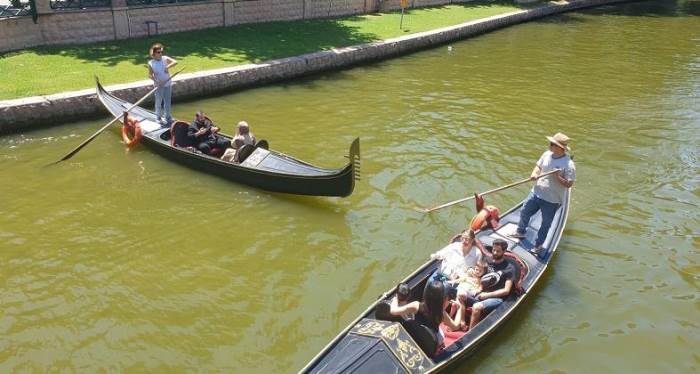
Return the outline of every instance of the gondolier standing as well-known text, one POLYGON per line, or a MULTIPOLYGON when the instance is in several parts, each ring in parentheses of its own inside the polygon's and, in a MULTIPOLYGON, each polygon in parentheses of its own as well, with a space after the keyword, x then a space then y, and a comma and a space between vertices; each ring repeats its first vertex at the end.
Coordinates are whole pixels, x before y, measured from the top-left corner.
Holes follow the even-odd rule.
POLYGON ((162 44, 156 43, 150 49, 150 55, 152 59, 148 62, 149 78, 153 80, 157 89, 155 93, 155 113, 159 124, 167 126, 172 122, 171 105, 172 87, 172 83, 170 79, 169 68, 175 66, 178 62, 174 59, 164 55, 164 48, 162 44))
POLYGON ((549 150, 544 152, 536 164, 529 179, 534 180, 541 174, 557 169, 561 171, 539 179, 538 180, 524 203, 516 233, 511 236, 519 239, 525 238, 526 229, 532 216, 539 210, 542 214, 542 222, 537 234, 535 245, 531 252, 537 256, 543 251, 543 245, 557 210, 562 203, 565 196, 566 189, 572 186, 575 180, 575 166, 573 161, 567 153, 570 149, 568 145, 570 138, 561 132, 551 136, 546 137, 549 141, 549 150))

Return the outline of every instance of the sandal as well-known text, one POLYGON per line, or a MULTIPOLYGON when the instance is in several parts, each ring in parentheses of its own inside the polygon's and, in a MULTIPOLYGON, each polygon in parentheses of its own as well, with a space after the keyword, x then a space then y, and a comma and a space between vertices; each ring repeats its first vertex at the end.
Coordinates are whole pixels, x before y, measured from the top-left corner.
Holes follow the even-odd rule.
POLYGON ((538 246, 529 250, 530 253, 537 257, 539 257, 544 250, 545 250, 544 247, 540 246, 538 246))

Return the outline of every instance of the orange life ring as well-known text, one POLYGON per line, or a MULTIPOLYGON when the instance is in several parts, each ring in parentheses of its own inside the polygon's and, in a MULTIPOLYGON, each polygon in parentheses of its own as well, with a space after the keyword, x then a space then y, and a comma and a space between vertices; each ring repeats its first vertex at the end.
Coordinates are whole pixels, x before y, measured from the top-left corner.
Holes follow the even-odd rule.
POLYGON ((499 215, 500 213, 498 208, 494 206, 489 205, 480 210, 476 216, 473 217, 469 225, 470 228, 475 231, 481 230, 485 225, 492 225, 495 230, 498 225, 499 215))
POLYGON ((140 140, 142 136, 140 125, 138 120, 135 120, 130 117, 126 116, 121 132, 122 138, 128 147, 132 147, 136 145, 140 140), (130 139, 128 131, 133 128, 134 133, 134 137, 130 139))

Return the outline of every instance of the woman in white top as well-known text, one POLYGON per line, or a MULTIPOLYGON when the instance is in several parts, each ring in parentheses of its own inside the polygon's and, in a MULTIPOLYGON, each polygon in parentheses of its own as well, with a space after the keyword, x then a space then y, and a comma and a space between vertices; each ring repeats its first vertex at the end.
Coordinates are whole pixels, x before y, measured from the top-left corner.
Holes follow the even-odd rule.
POLYGON ((436 274, 444 276, 448 281, 457 279, 462 276, 467 269, 476 265, 482 258, 485 252, 483 245, 479 239, 475 237, 474 231, 470 229, 462 233, 461 241, 452 243, 435 253, 431 255, 431 259, 438 259, 443 261, 432 278, 436 278, 436 274))
POLYGON ((245 121, 240 121, 237 126, 237 131, 231 142, 231 147, 227 149, 222 156, 221 159, 225 161, 232 162, 237 162, 235 156, 237 152, 241 147, 245 145, 249 145, 253 146, 257 143, 254 135, 253 135, 247 122, 245 121))
POLYGON ((158 122, 162 125, 167 125, 172 122, 171 105, 172 87, 172 83, 170 79, 169 68, 175 66, 178 62, 174 59, 164 55, 164 48, 162 44, 156 43, 150 49, 150 55, 152 59, 148 62, 149 78, 153 80, 154 84, 157 88, 155 94, 155 111, 158 122))
POLYGON ((234 142, 231 142, 237 144, 232 146, 237 149, 246 144, 251 145, 255 145, 256 139, 252 132, 250 131, 250 127, 246 121, 239 121, 237 128, 237 132, 234 138, 234 142))

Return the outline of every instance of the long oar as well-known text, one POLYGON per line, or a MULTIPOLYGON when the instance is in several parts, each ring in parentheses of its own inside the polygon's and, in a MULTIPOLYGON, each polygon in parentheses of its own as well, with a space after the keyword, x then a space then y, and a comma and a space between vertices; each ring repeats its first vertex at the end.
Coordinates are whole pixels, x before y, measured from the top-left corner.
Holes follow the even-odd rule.
MULTIPOLYGON (((443 208, 457 204, 469 200, 474 199, 474 196, 469 196, 440 205, 427 209, 423 209, 424 212, 427 213, 443 208)), ((484 192, 478 195, 482 196, 486 195, 500 191, 522 184, 527 183, 533 179, 528 178, 513 183, 484 192)), ((546 173, 544 173, 535 178, 535 180, 546 176, 560 171, 559 169, 555 169, 546 173)))
MULTIPOLYGON (((69 159, 72 157, 104 131, 112 124, 118 120, 122 115, 121 113, 113 118, 110 122, 105 125, 100 129, 89 137, 74 149, 70 152, 54 163, 55 164, 69 159)), ((185 69, 181 69, 175 73, 167 80, 161 84, 156 86, 143 97, 126 110, 124 112, 129 112, 138 105, 153 94, 156 90, 164 85, 174 77, 185 69)))

